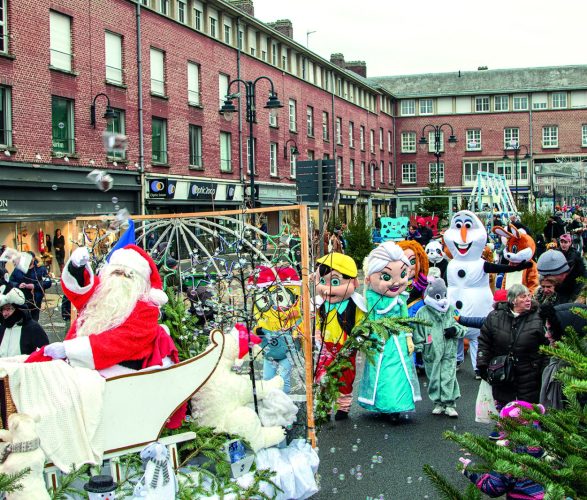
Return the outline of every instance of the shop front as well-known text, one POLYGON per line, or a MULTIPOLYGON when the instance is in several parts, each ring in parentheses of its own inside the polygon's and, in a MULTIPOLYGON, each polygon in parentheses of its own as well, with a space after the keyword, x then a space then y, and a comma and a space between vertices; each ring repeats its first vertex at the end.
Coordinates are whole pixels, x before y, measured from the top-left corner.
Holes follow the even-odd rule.
POLYGON ((359 192, 357 191, 340 190, 338 200, 338 217, 341 222, 348 224, 353 220, 353 216, 355 212, 354 206, 356 203, 359 192))
MULTIPOLYGON (((259 184, 258 199, 258 204, 260 208, 264 207, 290 205, 295 205, 297 202, 295 185, 287 185, 259 184)), ((278 234, 285 228, 295 226, 299 226, 299 220, 297 220, 298 213, 295 211, 295 218, 292 211, 280 211, 276 212, 267 212, 266 219, 269 234, 278 234)))

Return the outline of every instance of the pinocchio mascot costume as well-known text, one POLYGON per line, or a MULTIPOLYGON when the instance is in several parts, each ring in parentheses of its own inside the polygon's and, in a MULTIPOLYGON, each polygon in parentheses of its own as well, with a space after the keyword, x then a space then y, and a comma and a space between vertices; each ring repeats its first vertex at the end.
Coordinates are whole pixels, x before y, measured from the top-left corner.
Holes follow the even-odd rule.
MULTIPOLYGON (((330 253, 319 259, 315 275, 316 295, 315 303, 316 309, 316 335, 321 341, 316 371, 316 382, 319 383, 326 373, 327 367, 333 362, 348 338, 353 328, 363 320, 367 311, 365 301, 355 290, 359 287, 357 266, 351 257, 340 253, 330 253)), ((340 380, 343 384, 340 389, 340 395, 337 401, 338 409, 335 415, 335 420, 342 420, 348 418, 352 399, 352 392, 355 375, 356 352, 348 358, 353 367, 343 371, 340 380)))

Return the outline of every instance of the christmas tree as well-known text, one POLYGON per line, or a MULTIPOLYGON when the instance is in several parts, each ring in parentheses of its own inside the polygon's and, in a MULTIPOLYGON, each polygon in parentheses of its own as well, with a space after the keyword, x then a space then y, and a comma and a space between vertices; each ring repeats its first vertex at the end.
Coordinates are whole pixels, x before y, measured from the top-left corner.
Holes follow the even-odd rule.
MULTIPOLYGON (((587 498, 587 397, 587 340, 583 332, 579 333, 568 327, 565 336, 550 347, 543 348, 544 352, 560 363, 556 378, 561 382, 565 403, 563 409, 549 409, 543 415, 535 406, 533 410, 523 410, 519 419, 500 419, 500 426, 507 436, 507 445, 500 447, 483 436, 446 432, 445 436, 480 458, 478 463, 468 466, 467 470, 483 472, 493 471, 516 478, 527 478, 543 486, 546 493, 545 499, 587 498), (540 448, 543 453, 539 458, 519 451, 519 449, 540 448), (528 425, 530 421, 538 425, 528 425)), ((424 470, 444 499, 459 499, 482 498, 473 488, 461 493, 448 481, 426 465, 424 470)), ((587 320, 587 312, 583 309, 573 309, 574 313, 587 320)))

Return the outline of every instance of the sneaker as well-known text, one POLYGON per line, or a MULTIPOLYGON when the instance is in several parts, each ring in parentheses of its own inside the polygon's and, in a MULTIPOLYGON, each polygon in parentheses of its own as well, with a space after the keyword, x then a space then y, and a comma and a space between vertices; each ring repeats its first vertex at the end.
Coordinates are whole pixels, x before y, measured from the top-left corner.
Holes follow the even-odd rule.
POLYGON ((489 434, 488 438, 491 440, 497 441, 505 438, 505 433, 500 431, 494 430, 493 432, 489 434))
POLYGON ((456 366, 456 371, 459 371, 464 361, 457 361, 456 366))
POLYGON ((337 421, 345 420, 349 418, 349 412, 344 411, 342 410, 338 410, 335 415, 334 419, 337 421))
POLYGON ((444 409, 446 415, 452 418, 456 418, 458 417, 458 413, 454 407, 446 407, 445 410, 444 409))
POLYGON ((441 405, 437 405, 439 404, 435 405, 433 411, 432 409, 432 414, 435 415, 440 415, 444 413, 444 407, 441 405))

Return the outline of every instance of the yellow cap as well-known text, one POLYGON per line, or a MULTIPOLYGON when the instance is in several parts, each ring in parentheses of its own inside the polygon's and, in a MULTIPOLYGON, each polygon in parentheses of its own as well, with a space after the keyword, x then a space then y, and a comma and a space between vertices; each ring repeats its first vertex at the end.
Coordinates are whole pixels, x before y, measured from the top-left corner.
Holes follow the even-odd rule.
POLYGON ((333 252, 325 255, 316 261, 319 264, 325 264, 334 270, 352 278, 356 278, 358 274, 356 263, 351 257, 337 252, 333 252))

